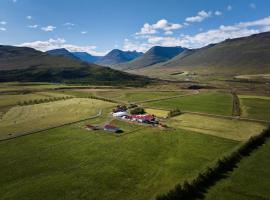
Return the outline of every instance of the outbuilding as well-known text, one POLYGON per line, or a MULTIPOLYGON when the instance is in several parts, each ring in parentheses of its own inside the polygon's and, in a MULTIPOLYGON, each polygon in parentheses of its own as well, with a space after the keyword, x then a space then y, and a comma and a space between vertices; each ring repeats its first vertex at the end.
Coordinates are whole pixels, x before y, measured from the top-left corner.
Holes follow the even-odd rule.
POLYGON ((120 129, 112 125, 105 125, 104 127, 104 131, 110 131, 108 132, 118 133, 122 132, 120 129))

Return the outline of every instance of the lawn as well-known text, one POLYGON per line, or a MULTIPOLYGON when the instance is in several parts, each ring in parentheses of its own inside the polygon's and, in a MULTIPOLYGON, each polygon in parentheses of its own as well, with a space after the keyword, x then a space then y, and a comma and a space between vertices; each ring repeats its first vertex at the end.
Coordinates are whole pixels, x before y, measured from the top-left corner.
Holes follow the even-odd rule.
POLYGON ((112 121, 127 131, 136 131, 118 137, 112 134, 101 131, 88 131, 83 128, 83 123, 71 125, 40 133, 7 141, 0 142, 0 155, 1 159, 0 166, 0 199, 5 200, 18 199, 23 200, 40 199, 53 200, 95 199, 118 200, 142 200, 153 199, 157 194, 165 192, 174 187, 175 184, 194 177, 200 171, 216 161, 222 154, 230 152, 239 142, 178 129, 169 131, 160 130, 155 128, 124 124, 120 121, 112 121))
POLYGON ((242 111, 242 115, 243 117, 247 117, 257 119, 267 120, 270 121, 270 97, 258 96, 249 96, 239 95, 240 99, 241 107, 242 111))
POLYGON ((261 133, 266 127, 265 125, 259 123, 242 121, 234 119, 225 119, 198 115, 192 114, 182 114, 182 115, 169 119, 167 122, 169 126, 181 128, 183 129, 195 131, 216 136, 230 139, 240 141, 246 140, 253 135, 261 133))
POLYGON ((176 98, 166 100, 156 101, 143 104, 147 107, 156 108, 166 109, 169 110, 177 108, 184 111, 201 112, 222 115, 231 115, 232 113, 232 98, 231 94, 227 93, 209 92, 203 92, 203 93, 187 96, 176 98))
POLYGON ((262 146, 254 152, 248 157, 244 158, 238 165, 238 166, 233 172, 228 174, 228 177, 220 181, 214 186, 210 189, 206 195, 206 200, 226 200, 228 199, 233 200, 237 200, 241 199, 250 200, 269 199, 270 195, 270 172, 269 168, 270 164, 270 139, 266 144, 262 146))
POLYGON ((109 107, 114 105, 112 103, 91 99, 87 99, 75 98, 73 99, 63 100, 46 103, 32 105, 12 107, 2 118, 0 121, 0 139, 4 138, 9 137, 9 134, 16 135, 24 134, 26 132, 38 130, 66 123, 75 121, 96 115, 99 111, 101 109, 109 107))

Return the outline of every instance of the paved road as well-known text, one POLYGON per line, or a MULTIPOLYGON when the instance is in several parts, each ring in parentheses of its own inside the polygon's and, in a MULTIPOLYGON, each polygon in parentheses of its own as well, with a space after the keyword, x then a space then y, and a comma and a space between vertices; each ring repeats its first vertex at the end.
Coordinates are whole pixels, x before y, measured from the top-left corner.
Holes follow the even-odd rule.
POLYGON ((102 110, 98 110, 100 111, 95 115, 81 120, 76 121, 63 124, 47 128, 39 130, 32 131, 28 132, 20 133, 16 133, 16 135, 11 135, 6 138, 4 138, 0 139, 0 142, 3 141, 14 139, 19 137, 23 137, 24 136, 33 134, 38 133, 45 131, 54 129, 59 128, 64 126, 73 124, 96 118, 101 116, 102 112, 102 110))

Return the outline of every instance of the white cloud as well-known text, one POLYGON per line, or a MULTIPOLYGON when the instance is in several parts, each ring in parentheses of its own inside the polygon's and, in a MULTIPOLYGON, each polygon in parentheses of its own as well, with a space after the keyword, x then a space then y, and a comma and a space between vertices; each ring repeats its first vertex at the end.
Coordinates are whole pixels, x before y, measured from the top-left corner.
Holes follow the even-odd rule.
POLYGON ((165 35, 168 30, 170 34, 173 31, 171 30, 176 30, 182 28, 183 26, 183 25, 175 23, 169 23, 166 19, 162 19, 151 25, 149 23, 145 23, 141 29, 140 32, 137 32, 136 35, 148 35, 157 33, 157 30, 161 30, 165 31, 165 35))
POLYGON ((87 34, 87 31, 81 31, 81 34, 87 34))
POLYGON ((270 16, 265 18, 253 21, 242 22, 228 26, 222 25, 215 29, 211 29, 207 31, 201 32, 194 35, 181 35, 177 37, 167 36, 157 36, 149 35, 146 37, 133 40, 125 39, 123 46, 123 50, 134 50, 145 51, 154 46, 160 45, 161 46, 181 46, 189 48, 199 48, 207 45, 213 43, 217 43, 230 38, 235 38, 247 36, 254 34, 260 33, 261 32, 270 31, 270 16))
POLYGON ((28 25, 28 28, 33 28, 34 29, 39 27, 39 25, 35 24, 33 25, 28 25))
POLYGON ((64 26, 75 26, 75 24, 68 22, 67 22, 62 25, 64 26))
POLYGON ((6 31, 7 29, 3 27, 0 27, 0 31, 6 31))
POLYGON ((222 14, 222 12, 217 10, 217 12, 216 10, 214 14, 217 16, 223 15, 222 14))
POLYGON ((8 23, 5 21, 0 21, 1 26, 2 25, 6 25, 8 23))
POLYGON ((57 28, 51 25, 47 25, 49 26, 43 27, 40 29, 46 32, 50 32, 55 31, 53 30, 57 28))
POLYGON ((187 17, 186 20, 186 21, 191 23, 194 22, 201 22, 207 18, 211 17, 212 13, 211 11, 205 12, 207 11, 201 10, 203 11, 199 11, 196 16, 187 17))
POLYGON ((33 19, 32 16, 28 15, 30 16, 26 16, 26 19, 31 20, 33 19))
POLYGON ((41 51, 47 51, 52 49, 63 48, 73 52, 79 52, 77 51, 87 52, 93 55, 104 55, 108 52, 100 52, 96 51, 96 49, 97 47, 93 45, 83 46, 68 44, 64 38, 60 38, 54 39, 51 38, 51 39, 44 41, 36 41, 23 43, 18 45, 19 46, 24 46, 34 48, 41 51))
POLYGON ((232 10, 232 6, 230 5, 228 5, 227 8, 228 11, 231 11, 232 10))
POLYGON ((249 6, 250 8, 255 9, 256 9, 256 5, 254 3, 250 3, 249 6))
POLYGON ((164 34, 167 35, 172 35, 174 33, 171 31, 165 31, 164 34))

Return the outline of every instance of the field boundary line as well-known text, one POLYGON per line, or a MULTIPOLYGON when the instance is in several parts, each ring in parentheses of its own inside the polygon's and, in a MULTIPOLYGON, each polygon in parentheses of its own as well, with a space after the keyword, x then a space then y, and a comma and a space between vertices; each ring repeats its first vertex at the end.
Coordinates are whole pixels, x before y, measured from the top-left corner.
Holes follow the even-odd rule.
POLYGON ((131 103, 135 104, 146 103, 150 102, 159 101, 170 99, 181 97, 190 96, 195 95, 201 93, 199 92, 201 91, 197 90, 193 93, 187 94, 183 94, 174 96, 161 98, 153 99, 146 100, 142 101, 138 101, 132 102, 131 103))
POLYGON ((63 124, 47 128, 39 130, 31 131, 23 133, 20 135, 15 135, 7 138, 1 139, 0 138, 0 142, 14 139, 25 136, 30 135, 37 133, 40 133, 41 132, 50 130, 63 127, 67 125, 71 125, 74 124, 88 120, 97 118, 101 116, 102 114, 102 109, 100 109, 96 115, 83 119, 76 121, 63 124))
MULTIPOLYGON (((181 111, 182 114, 186 114, 184 113, 190 114, 194 114, 204 116, 214 117, 219 118, 228 119, 232 119, 246 121, 254 122, 265 123, 270 124, 270 121, 266 120, 256 119, 244 117, 234 116, 221 115, 208 113, 199 112, 187 111, 181 111)), ((148 106, 143 108, 148 109, 152 109, 166 111, 170 112, 169 111, 171 110, 161 108, 149 107, 148 106)))

